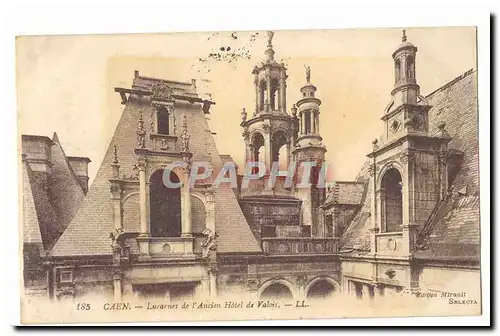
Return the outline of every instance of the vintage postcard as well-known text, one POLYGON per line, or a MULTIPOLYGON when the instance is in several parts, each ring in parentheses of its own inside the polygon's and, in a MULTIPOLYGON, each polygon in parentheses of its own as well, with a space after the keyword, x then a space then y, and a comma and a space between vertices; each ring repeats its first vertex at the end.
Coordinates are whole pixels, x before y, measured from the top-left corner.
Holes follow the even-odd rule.
POLYGON ((67 323, 191 321, 481 315, 480 207, 476 27, 406 27, 381 29, 278 31, 245 31, 117 35, 18 36, 16 42, 19 143, 20 229, 22 269, 21 323, 67 323))

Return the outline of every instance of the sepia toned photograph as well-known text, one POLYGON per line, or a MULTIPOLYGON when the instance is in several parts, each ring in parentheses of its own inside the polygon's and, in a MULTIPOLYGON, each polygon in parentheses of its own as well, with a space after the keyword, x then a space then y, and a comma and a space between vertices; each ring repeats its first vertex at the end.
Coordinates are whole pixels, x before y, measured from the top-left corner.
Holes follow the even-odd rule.
POLYGON ((19 213, 21 316, 22 324, 64 323, 260 320, 435 316, 474 316, 482 314, 480 185, 476 27, 420 27, 307 30, 231 31, 141 34, 17 36, 16 41, 16 82, 18 111, 19 213))

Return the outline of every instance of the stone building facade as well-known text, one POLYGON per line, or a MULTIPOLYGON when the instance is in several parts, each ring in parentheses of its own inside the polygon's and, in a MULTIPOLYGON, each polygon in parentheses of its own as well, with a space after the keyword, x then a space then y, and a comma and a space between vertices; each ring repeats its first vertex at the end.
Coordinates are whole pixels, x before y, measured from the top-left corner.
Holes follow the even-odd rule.
POLYGON ((299 89, 303 97, 294 104, 287 104, 287 70, 284 64, 276 62, 270 32, 264 61, 253 68, 255 88, 255 107, 250 115, 243 109, 241 123, 246 162, 264 162, 266 170, 260 179, 247 181, 238 175, 238 189, 224 183, 215 189, 213 175, 191 186, 186 181, 196 162, 210 162, 216 172, 233 160, 228 156, 219 154, 205 117, 214 103, 198 97, 196 82, 178 82, 143 76, 136 71, 131 88, 115 88, 122 98, 123 113, 92 185, 88 189, 87 158, 66 157, 58 139, 27 135, 23 136, 24 279, 26 294, 45 295, 53 300, 97 295, 116 300, 135 298, 159 298, 173 302, 201 296, 215 298, 245 293, 253 298, 277 298, 296 300, 347 295, 369 300, 378 296, 423 288, 444 290, 448 277, 465 276, 479 284, 479 194, 476 85, 475 71, 470 71, 424 97, 420 94, 415 65, 417 49, 403 37, 403 43, 393 52, 395 79, 390 102, 383 115, 384 133, 373 142, 373 148, 356 181, 338 181, 328 191, 318 183, 326 149, 320 134, 320 101, 307 68, 305 84, 299 89), (274 187, 268 188, 274 162, 282 162, 286 168, 291 162, 315 162, 309 188, 299 188, 297 178, 288 186, 285 176, 278 176, 274 187), (167 188, 162 182, 163 170, 170 162, 185 162, 170 174, 171 181, 183 184, 180 188, 167 188))

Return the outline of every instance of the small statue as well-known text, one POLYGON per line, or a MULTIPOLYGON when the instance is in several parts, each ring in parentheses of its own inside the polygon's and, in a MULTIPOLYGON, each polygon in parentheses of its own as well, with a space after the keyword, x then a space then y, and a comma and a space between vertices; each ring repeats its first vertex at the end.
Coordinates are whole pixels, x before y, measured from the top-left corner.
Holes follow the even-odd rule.
POLYGON ((268 45, 272 45, 272 41, 274 34, 274 32, 270 31, 267 32, 268 38, 268 45))
POLYGON ((310 83, 311 73, 311 71, 310 66, 308 66, 304 65, 304 66, 306 70, 306 79, 307 83, 310 83))
POLYGON ((211 252, 216 250, 217 246, 216 241, 218 237, 218 235, 213 233, 210 229, 207 228, 201 233, 207 237, 202 243, 201 246, 205 248, 207 248, 206 249, 203 256, 204 258, 209 257, 209 256, 211 252))
POLYGON ((114 248, 118 248, 121 250, 123 246, 122 235, 123 237, 124 232, 123 228, 119 228, 109 234, 109 238, 112 240, 112 244, 111 247, 114 248))

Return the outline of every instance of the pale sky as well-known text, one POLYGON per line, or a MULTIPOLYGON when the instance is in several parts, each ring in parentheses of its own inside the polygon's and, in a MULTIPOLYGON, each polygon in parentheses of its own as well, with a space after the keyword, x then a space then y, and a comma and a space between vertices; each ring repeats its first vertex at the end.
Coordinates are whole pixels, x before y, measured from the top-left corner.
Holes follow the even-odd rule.
MULTIPOLYGON (((114 92, 114 87, 131 87, 135 69, 142 75, 189 82, 196 78, 200 94, 209 93, 217 104, 211 107, 210 123, 220 154, 230 154, 240 166, 244 158, 244 143, 241 135, 240 112, 244 106, 251 116, 255 103, 252 68, 263 59, 266 43, 266 32, 222 32, 217 34, 205 33, 39 36, 17 38, 18 109, 20 134, 52 135, 56 131, 67 156, 86 156, 90 158, 89 175, 92 180, 99 167, 123 109, 119 94, 114 92), (226 55, 219 49, 229 47, 233 50, 246 50, 251 59, 238 58, 230 63, 226 60, 218 61, 207 56, 214 52, 226 55)), ((394 82, 392 53, 401 41, 401 29, 361 29, 357 30, 276 31, 273 41, 276 61, 283 59, 288 68, 287 105, 289 109, 300 96, 300 88, 305 82, 304 64, 311 65, 311 82, 318 87, 317 96, 323 101, 320 110, 320 133, 327 148, 326 157, 335 180, 351 180, 355 178, 371 148, 371 141, 380 135, 382 128, 381 116, 389 101, 394 82)), ((472 27, 407 28, 408 40, 418 48, 416 60, 416 76, 423 95, 428 94, 471 68, 476 68, 476 30, 472 27)))

